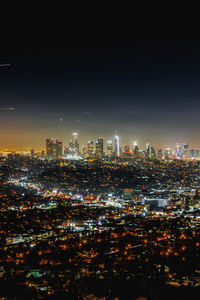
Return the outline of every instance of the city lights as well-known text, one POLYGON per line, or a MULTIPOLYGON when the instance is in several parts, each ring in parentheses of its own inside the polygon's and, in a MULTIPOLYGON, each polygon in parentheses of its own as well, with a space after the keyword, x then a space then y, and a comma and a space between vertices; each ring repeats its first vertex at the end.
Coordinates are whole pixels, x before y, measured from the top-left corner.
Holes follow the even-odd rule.
MULTIPOLYGON (((105 19, 101 14, 100 33, 95 28, 93 20, 85 31, 84 26, 87 18, 81 10, 84 20, 79 25, 76 18, 77 12, 67 10, 65 21, 73 14, 73 21, 50 31, 48 23, 41 38, 46 44, 48 29, 51 36, 50 43, 45 46, 33 40, 38 35, 29 31, 24 40, 26 44, 21 48, 11 39, 12 45, 10 49, 3 41, 0 50, 0 283, 0 299, 19 300, 53 299, 94 300, 176 300, 199 299, 200 291, 200 119, 200 38, 193 33, 185 36, 173 28, 173 33, 166 36, 163 30, 158 36, 153 30, 152 35, 137 33, 138 28, 133 26, 126 40, 127 27, 122 29, 123 22, 121 15, 117 15, 120 30, 116 29, 117 24, 112 21, 112 30, 106 29, 108 39, 102 29, 105 19), (65 32, 58 41, 54 37, 54 31, 58 37, 61 27, 65 32), (73 30, 78 25, 78 33, 73 30), (30 46, 28 42, 29 35, 31 40, 30 46)), ((53 14, 52 21, 54 28, 56 23, 53 14)), ((34 27, 38 20, 35 15, 34 27)), ((26 20, 23 27, 28 29, 26 20)), ((144 22, 141 18, 138 27, 144 22)), ((21 29, 16 35, 18 40, 21 29)))

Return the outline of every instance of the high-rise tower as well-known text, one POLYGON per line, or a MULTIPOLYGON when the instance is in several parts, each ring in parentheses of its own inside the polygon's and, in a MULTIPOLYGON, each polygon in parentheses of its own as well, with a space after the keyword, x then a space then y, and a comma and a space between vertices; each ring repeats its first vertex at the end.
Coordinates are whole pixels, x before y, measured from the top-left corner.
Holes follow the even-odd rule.
POLYGON ((106 150, 108 155, 111 156, 113 152, 113 144, 112 140, 108 140, 110 141, 107 141, 106 150))
POLYGON ((54 138, 47 138, 46 141, 46 154, 48 158, 55 159, 61 157, 62 157, 62 141, 61 143, 58 139, 54 138))
POLYGON ((120 149, 119 140, 119 136, 117 135, 117 131, 115 131, 114 144, 114 151, 116 156, 120 156, 120 149))
POLYGON ((78 135, 77 133, 73 133, 72 136, 72 140, 70 140, 69 145, 70 150, 75 153, 79 153, 79 146, 78 135))
POLYGON ((137 157, 139 154, 139 148, 137 142, 135 142, 137 141, 133 142, 133 151, 132 149, 133 155, 137 157))
POLYGON ((88 141, 87 148, 87 153, 88 157, 92 157, 94 152, 94 145, 93 141, 88 141))
POLYGON ((103 138, 98 138, 98 140, 96 142, 96 153, 97 157, 101 158, 103 155, 103 138))
POLYGON ((151 159, 152 154, 151 149, 152 151, 152 148, 150 144, 146 144, 146 157, 149 159, 151 159))

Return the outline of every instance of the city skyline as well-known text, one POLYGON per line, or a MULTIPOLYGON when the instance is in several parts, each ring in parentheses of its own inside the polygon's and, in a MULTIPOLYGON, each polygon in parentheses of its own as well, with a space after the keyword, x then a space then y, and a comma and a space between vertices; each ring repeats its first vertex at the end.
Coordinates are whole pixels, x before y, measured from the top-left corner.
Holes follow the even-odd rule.
MULTIPOLYGON (((173 150, 176 146, 176 144, 186 144, 195 149, 198 148, 200 149, 200 144, 197 143, 195 144, 188 143, 188 141, 182 140, 183 141, 178 140, 173 143, 165 144, 160 143, 160 144, 151 142, 151 139, 146 140, 136 139, 131 139, 128 141, 123 139, 123 137, 119 134, 118 133, 119 143, 120 147, 128 146, 131 148, 134 143, 138 143, 137 144, 141 149, 145 149, 146 145, 150 144, 156 148, 157 149, 161 149, 159 148, 165 149, 169 148, 173 150)), ((46 147, 46 139, 50 138, 51 139, 55 139, 59 140, 63 143, 63 147, 68 146, 69 146, 71 137, 72 137, 73 133, 71 132, 67 137, 66 135, 63 139, 61 135, 53 136, 53 135, 45 137, 43 139, 41 142, 41 147, 36 146, 31 143, 26 146, 11 147, 7 146, 2 146, 0 147, 0 151, 6 151, 4 150, 13 151, 24 151, 32 149, 39 151, 44 150, 46 147)), ((104 148, 106 148, 106 143, 111 141, 113 143, 113 147, 114 147, 115 139, 115 133, 105 136, 102 135, 98 136, 89 137, 85 137, 85 139, 78 133, 77 132, 79 143, 80 149, 84 147, 87 143, 91 142, 95 143, 99 138, 103 138, 105 145, 104 143, 104 148)))
MULTIPOLYGON (((80 149, 80 150, 84 147, 91 141, 95 144, 96 140, 97 142, 100 137, 104 140, 104 148, 106 148, 106 143, 110 141, 112 141, 114 148, 116 134, 114 130, 111 134, 95 136, 91 137, 87 136, 83 136, 77 132, 69 132, 68 136, 54 135, 43 137, 43 138, 41 142, 41 146, 39 147, 34 144, 31 143, 26 146, 11 147, 7 146, 0 146, 0 151, 4 151, 5 149, 9 151, 25 151, 29 149, 34 149, 37 151, 44 150, 46 147, 46 139, 50 138, 51 139, 56 139, 61 141, 63 145, 63 147, 68 146, 70 145, 70 141, 75 133, 78 137, 78 141, 80 149)), ((147 139, 147 140, 139 138, 137 139, 131 138, 125 140, 122 134, 117 133, 117 136, 119 140, 119 146, 121 147, 128 146, 131 148, 134 143, 138 143, 137 144, 141 149, 145 149, 146 145, 149 144, 157 149, 165 149, 169 148, 173 150, 175 150, 176 144, 185 144, 189 145, 190 148, 195 149, 200 149, 200 143, 197 142, 192 144, 187 141, 189 140, 182 139, 178 139, 173 142, 167 143, 160 143, 152 142, 152 138, 147 139)))
POLYGON ((90 140, 82 146, 79 142, 79 136, 77 132, 73 132, 68 142, 64 144, 62 140, 60 140, 55 137, 50 137, 46 138, 46 145, 45 150, 43 149, 38 150, 38 149, 31 148, 24 150, 18 151, 20 150, 10 151, 7 149, 3 149, 0 153, 8 156, 9 152, 25 154, 31 155, 31 157, 36 157, 52 159, 66 159, 73 160, 88 159, 93 158, 102 160, 110 158, 112 160, 118 158, 151 159, 162 159, 166 160, 170 159, 193 160, 193 159, 198 160, 200 159, 200 149, 193 147, 186 143, 177 143, 172 146, 174 147, 156 147, 152 143, 147 143, 144 145, 138 144, 137 140, 129 144, 122 144, 119 137, 118 133, 115 129, 114 136, 110 139, 105 141, 104 137, 99 137, 95 140, 90 140))
MULTIPOLYGON (((113 21, 111 31, 106 25, 103 33, 104 18, 101 14, 100 31, 90 21, 89 30, 84 28, 87 18, 81 11, 85 21, 76 23, 76 9, 72 22, 63 26, 64 34, 56 29, 54 15, 50 15, 53 31, 46 22, 47 30, 32 34, 29 30, 21 43, 19 30, 14 39, 8 34, 11 45, 1 40, 0 55, 0 243, 0 299, 78 299, 113 299, 117 300, 138 299, 186 300, 199 294, 200 286, 200 52, 200 35, 196 33, 182 33, 175 30, 171 33, 147 33, 148 25, 144 35, 137 30, 142 24, 142 18, 135 28, 131 17, 130 34, 118 14, 119 31, 113 21)), ((34 14, 34 29, 38 19, 34 14)), ((67 9, 64 20, 69 21, 67 9)), ((28 28, 27 23, 22 26, 28 28)))

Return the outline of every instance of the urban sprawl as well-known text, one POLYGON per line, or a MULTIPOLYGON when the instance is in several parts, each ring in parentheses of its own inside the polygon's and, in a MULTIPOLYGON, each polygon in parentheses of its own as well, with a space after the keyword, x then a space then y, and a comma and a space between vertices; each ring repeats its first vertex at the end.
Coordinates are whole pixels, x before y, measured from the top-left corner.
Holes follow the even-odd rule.
POLYGON ((68 146, 63 147, 62 142, 55 138, 46 138, 46 151, 38 152, 31 150, 29 154, 2 152, 0 156, 0 294, 1 299, 15 299, 16 295, 24 295, 24 299, 137 299, 188 299, 190 294, 200 289, 200 162, 198 149, 190 149, 187 144, 176 144, 172 152, 170 148, 157 150, 149 144, 142 150, 135 141, 132 146, 126 145, 122 148, 117 132, 112 140, 106 141, 100 137, 96 142, 90 141, 80 150, 78 134, 74 132, 68 146))

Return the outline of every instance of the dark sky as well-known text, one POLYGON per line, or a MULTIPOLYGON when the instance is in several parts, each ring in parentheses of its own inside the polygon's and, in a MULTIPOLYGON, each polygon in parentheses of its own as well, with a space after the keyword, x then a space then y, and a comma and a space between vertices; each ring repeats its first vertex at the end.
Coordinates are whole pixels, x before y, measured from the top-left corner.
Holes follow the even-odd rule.
POLYGON ((89 139, 95 139, 100 136, 107 138, 112 138, 116 128, 119 133, 121 144, 130 143, 136 139, 141 146, 148 142, 158 147, 172 146, 176 142, 186 142, 195 147, 200 147, 200 35, 192 33, 174 33, 161 35, 137 36, 133 34, 127 37, 103 35, 86 37, 82 35, 64 36, 56 41, 48 39, 48 43, 35 43, 30 41, 26 44, 3 45, 0 50, 0 64, 9 63, 11 67, 0 67, 0 147, 32 147, 37 148, 44 147, 46 136, 61 138, 66 145, 73 131, 79 132, 81 145, 86 144, 89 139))

